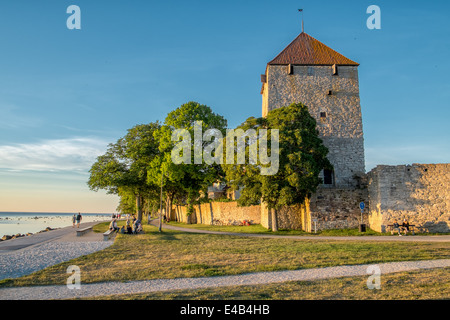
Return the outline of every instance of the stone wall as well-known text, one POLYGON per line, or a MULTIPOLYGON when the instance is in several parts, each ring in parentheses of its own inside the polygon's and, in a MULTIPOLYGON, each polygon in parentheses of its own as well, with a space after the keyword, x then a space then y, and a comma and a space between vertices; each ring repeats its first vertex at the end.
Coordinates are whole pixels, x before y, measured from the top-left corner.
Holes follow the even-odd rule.
MULTIPOLYGON (((321 188, 312 196, 310 208, 311 214, 311 219, 317 219, 317 230, 332 229, 344 229, 357 228, 361 222, 361 211, 359 205, 362 202, 368 205, 368 192, 367 188, 355 189, 340 189, 330 188, 332 189, 321 188)), ((368 224, 368 215, 366 209, 362 216, 363 223, 368 224)), ((312 228, 314 231, 314 222, 312 228)))
POLYGON ((369 222, 372 229, 385 233, 387 224, 392 224, 395 219, 399 222, 406 218, 412 224, 422 227, 425 231, 434 232, 450 232, 450 164, 415 164, 411 165, 388 166, 380 165, 368 173, 368 184, 370 207, 369 222))
POLYGON ((255 206, 239 207, 235 201, 233 202, 212 202, 194 206, 194 213, 188 218, 186 213, 187 211, 185 206, 175 206, 170 219, 186 223, 212 225, 210 224, 233 225, 239 225, 245 220, 249 221, 252 224, 261 224, 261 210, 259 205, 255 206))
MULTIPOLYGON (((306 229, 310 226, 309 201, 303 205, 289 206, 281 208, 277 212, 277 225, 279 230, 285 229, 290 230, 304 230, 309 232, 310 230, 306 229)), ((272 229, 272 218, 273 210, 268 209, 264 202, 261 206, 261 225, 268 229, 272 229)))
POLYGON ((310 114, 316 119, 320 136, 330 151, 328 158, 334 167, 334 186, 339 187, 354 187, 358 183, 354 177, 365 173, 364 147, 362 121, 359 91, 358 70, 356 66, 338 66, 338 75, 332 75, 332 66, 293 66, 294 74, 288 74, 286 65, 268 65, 262 90, 263 104, 263 116, 274 109, 300 102, 308 106, 310 114))
MULTIPOLYGON (((358 205, 362 202, 368 203, 368 188, 348 188, 344 189, 328 188, 319 188, 317 191, 305 205, 285 207, 277 211, 277 221, 279 229, 303 230, 309 232, 313 232, 315 227, 319 230, 332 229, 343 229, 358 228, 361 221, 361 211, 358 205)), ((261 224, 268 229, 272 229, 272 220, 271 213, 264 204, 261 208, 261 224)), ((368 224, 368 211, 364 210, 362 223, 368 224)))
MULTIPOLYGON (((362 202, 368 203, 368 188, 351 189, 319 188, 317 192, 303 205, 290 206, 281 208, 277 212, 277 221, 278 229, 301 230, 309 232, 314 231, 314 226, 313 219, 317 219, 316 230, 335 229, 357 228, 361 221, 361 212, 359 208, 359 203, 362 202)), ((171 220, 196 224, 203 224, 240 225, 245 219, 252 224, 259 224, 268 229, 272 229, 272 211, 268 210, 265 204, 246 207, 239 207, 235 201, 231 202, 212 202, 194 206, 194 213, 188 218, 186 214, 186 207, 182 206, 175 206, 171 215, 171 220)), ((368 220, 367 212, 363 216, 363 222, 367 224, 368 220)))

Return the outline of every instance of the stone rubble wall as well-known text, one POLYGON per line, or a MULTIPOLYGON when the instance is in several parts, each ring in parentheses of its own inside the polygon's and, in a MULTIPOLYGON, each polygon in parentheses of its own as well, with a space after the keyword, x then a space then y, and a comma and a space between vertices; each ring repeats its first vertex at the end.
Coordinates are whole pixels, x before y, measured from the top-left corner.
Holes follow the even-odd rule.
POLYGON ((381 232, 385 232, 388 226, 396 220, 400 223, 406 218, 410 223, 422 228, 426 232, 450 232, 450 164, 414 164, 393 166, 379 165, 368 173, 368 186, 370 206, 369 222, 372 229, 381 232))
MULTIPOLYGON (((319 188, 317 191, 305 205, 301 205, 285 207, 277 212, 278 229, 303 230, 309 232, 313 232, 317 227, 317 231, 329 229, 343 229, 358 228, 361 221, 361 211, 358 205, 362 202, 368 205, 368 192, 367 188, 349 188, 345 189, 327 188, 319 188)), ((261 205, 261 224, 266 228, 271 229, 271 214, 265 205, 261 205)), ((363 223, 368 225, 368 210, 363 211, 363 223)))
MULTIPOLYGON (((306 230, 310 224, 308 219, 310 218, 309 211, 309 202, 303 205, 287 206, 277 210, 277 225, 279 230, 304 230, 309 232, 309 230, 306 230)), ((268 209, 265 203, 261 203, 261 225, 268 229, 272 229, 272 218, 273 210, 268 210, 268 209)))
POLYGON ((211 202, 198 205, 194 205, 194 212, 189 218, 187 215, 187 208, 184 206, 176 206, 175 205, 170 219, 181 222, 194 224, 219 225, 240 225, 245 220, 252 224, 261 224, 261 214, 260 205, 244 207, 239 207, 236 201, 231 202, 211 202))
MULTIPOLYGON (((311 210, 311 219, 317 219, 317 230, 334 229, 345 229, 358 228, 361 223, 361 211, 359 205, 363 201, 367 206, 368 202, 368 192, 367 188, 355 189, 331 189, 321 188, 315 193, 311 199, 310 212, 311 210)), ((364 209, 362 216, 362 223, 368 224, 368 210, 364 209)), ((314 220, 312 228, 314 229, 314 220)))
MULTIPOLYGON (((362 222, 374 230, 380 232, 387 232, 387 226, 395 220, 401 223, 405 218, 423 232, 450 232, 450 164, 415 164, 411 165, 388 166, 379 165, 364 177, 360 187, 350 188, 331 188, 323 187, 319 188, 306 205, 285 207, 277 211, 277 219, 278 229, 304 230, 313 233, 316 219, 316 230, 357 228, 361 222, 361 211, 359 207, 359 202, 364 202, 366 206, 362 216, 362 222)), ((240 207, 235 202, 213 202, 194 206, 194 214, 189 218, 191 223, 207 224, 240 225, 245 219, 253 224, 260 224, 268 229, 272 229, 272 218, 271 213, 264 204, 247 207, 240 207)), ((172 220, 187 222, 186 207, 176 206, 172 215, 172 220)))

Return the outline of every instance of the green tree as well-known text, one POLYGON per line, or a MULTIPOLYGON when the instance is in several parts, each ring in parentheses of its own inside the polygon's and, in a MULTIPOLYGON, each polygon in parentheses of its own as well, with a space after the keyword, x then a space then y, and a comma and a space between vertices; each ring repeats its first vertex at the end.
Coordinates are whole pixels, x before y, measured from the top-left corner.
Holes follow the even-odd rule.
POLYGON ((159 140, 159 148, 160 154, 155 158, 151 164, 151 169, 148 173, 148 181, 152 183, 161 183, 161 174, 164 174, 163 181, 163 188, 166 200, 166 210, 170 215, 173 199, 183 199, 188 208, 188 214, 193 213, 193 206, 199 199, 201 191, 203 191, 203 195, 207 195, 207 187, 217 180, 223 173, 220 164, 208 165, 202 159, 198 164, 194 159, 197 151, 209 143, 202 141, 199 145, 195 145, 194 136, 194 127, 197 121, 201 121, 202 133, 209 129, 217 129, 224 135, 227 122, 222 116, 214 113, 210 107, 194 102, 188 102, 168 114, 162 127, 155 133, 155 137, 159 140), (191 151, 191 162, 178 164, 173 163, 171 155, 176 143, 172 139, 172 135, 175 129, 186 129, 192 138, 191 151))
MULTIPOLYGON (((147 182, 147 174, 148 166, 159 153, 158 141, 154 137, 154 132, 158 130, 161 126, 158 122, 148 124, 138 125, 130 129, 125 137, 121 138, 114 144, 110 144, 105 154, 98 157, 96 162, 92 165, 88 182, 90 189, 96 191, 103 189, 110 193, 124 196, 131 193, 135 196, 136 202, 136 211, 138 218, 142 220, 142 210, 145 198, 151 199, 156 197, 158 186, 147 182)), ((124 205, 126 200, 124 197, 124 205)))
MULTIPOLYGON (((250 205, 260 203, 262 200, 273 213, 272 229, 276 232, 276 213, 280 207, 304 203, 316 190, 321 181, 319 174, 324 168, 331 169, 331 165, 327 158, 328 150, 320 139, 315 119, 310 115, 306 106, 302 104, 293 104, 287 107, 275 109, 269 112, 266 118, 249 118, 239 128, 246 130, 253 129, 258 133, 265 129, 279 129, 279 171, 272 175, 261 175, 261 167, 265 167, 261 163, 231 164, 224 164, 223 167, 226 173, 226 178, 234 189, 242 188, 240 197, 238 201, 239 205, 250 205)), ((251 144, 256 142, 246 139, 246 159, 248 159, 251 144)), ((270 143, 271 139, 269 137, 267 150, 268 154, 275 152, 270 143)))

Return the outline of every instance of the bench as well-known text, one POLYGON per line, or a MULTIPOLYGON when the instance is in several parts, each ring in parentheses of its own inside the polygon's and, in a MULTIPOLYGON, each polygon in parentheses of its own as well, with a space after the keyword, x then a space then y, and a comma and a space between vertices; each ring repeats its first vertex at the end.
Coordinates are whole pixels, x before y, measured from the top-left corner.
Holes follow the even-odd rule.
POLYGON ((92 226, 90 227, 88 227, 81 229, 76 230, 77 237, 78 236, 82 236, 86 233, 90 231, 92 231, 92 226))
MULTIPOLYGON (((413 235, 415 235, 415 225, 409 225, 409 231, 412 232, 413 235)), ((389 225, 387 225, 388 229, 387 231, 390 232, 392 232, 394 228, 393 229, 393 224, 389 225)), ((400 225, 399 224, 400 232, 403 231, 404 231, 405 228, 400 225)))
POLYGON ((112 236, 115 232, 113 229, 111 230, 109 230, 103 233, 103 239, 104 241, 108 241, 112 236))

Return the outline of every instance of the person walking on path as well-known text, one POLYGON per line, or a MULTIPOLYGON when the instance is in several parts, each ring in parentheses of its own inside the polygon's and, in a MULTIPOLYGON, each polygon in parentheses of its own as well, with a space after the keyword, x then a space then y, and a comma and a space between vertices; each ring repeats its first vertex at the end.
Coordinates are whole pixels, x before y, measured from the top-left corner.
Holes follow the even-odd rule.
POLYGON ((80 212, 79 212, 76 218, 77 224, 78 229, 80 227, 81 219, 82 221, 82 216, 80 212))
POLYGON ((72 219, 73 225, 73 229, 75 227, 76 221, 76 216, 77 216, 74 212, 72 219))

